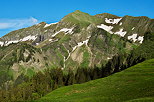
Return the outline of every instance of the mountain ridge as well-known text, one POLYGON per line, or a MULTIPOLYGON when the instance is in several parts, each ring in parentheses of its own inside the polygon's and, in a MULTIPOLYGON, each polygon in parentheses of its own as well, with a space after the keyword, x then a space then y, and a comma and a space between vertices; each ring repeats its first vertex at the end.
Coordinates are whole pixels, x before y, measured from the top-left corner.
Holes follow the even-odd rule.
MULTIPOLYGON (((126 17, 139 18, 147 18, 152 20, 154 20, 146 16, 135 16, 137 17, 127 15, 122 17, 118 17, 118 16, 107 13, 103 13, 101 14, 97 14, 93 16, 102 15, 106 17, 103 18, 108 17, 106 16, 104 15, 109 15, 109 17, 113 17, 120 18, 126 17)), ((72 14, 80 13, 83 14, 83 13, 86 14, 90 15, 87 13, 82 12, 79 10, 78 10, 74 11, 74 12, 69 14, 64 17, 64 18, 72 14)), ((48 24, 45 22, 41 22, 38 24, 48 24)), ((8 35, 7 34, 3 36, 2 35, 1 40, 4 36, 8 35)), ((21 30, 26 28, 20 28, 22 29, 18 29, 21 30)), ((17 31, 19 30, 14 30, 17 31)), ((51 22, 51 24, 52 24, 52 23, 51 22)), ((34 26, 34 25, 33 24, 33 26, 34 26)), ((32 27, 32 26, 31 25, 31 27, 32 27)), ((28 26, 28 28, 29 28, 29 27, 28 26)), ((14 32, 14 31, 13 30, 13 32, 14 32)), ((11 32, 10 31, 10 33, 11 33, 11 32)), ((8 34, 9 34, 9 33, 8 32, 8 34)))
MULTIPOLYGON (((75 73, 78 68, 88 68, 101 67, 105 65, 117 56, 126 55, 123 62, 119 62, 125 64, 128 56, 134 50, 140 46, 146 47, 146 44, 150 43, 151 41, 145 44, 145 36, 150 36, 154 31, 154 21, 146 17, 138 17, 136 18, 127 16, 123 17, 118 17, 114 15, 106 13, 93 16, 83 12, 79 11, 74 12, 67 15, 60 21, 56 23, 48 24, 44 22, 34 25, 30 27, 14 31, 2 37, 0 41, 0 61, 1 69, 4 73, 2 75, 1 80, 5 76, 9 77, 9 78, 0 82, 1 86, 4 86, 7 81, 13 82, 18 79, 21 75, 29 76, 29 70, 31 70, 32 75, 39 71, 42 71, 49 68, 61 68, 64 72, 68 72, 71 68, 75 73)), ((133 55, 131 63, 133 64, 139 62, 145 58, 137 58, 141 55, 136 54, 139 56, 135 57, 133 55), (136 62, 134 61, 136 58, 136 62)), ((109 72, 110 73, 114 72, 114 68, 109 72)), ((143 50, 143 54, 148 52, 146 49, 145 52, 143 50)), ((148 45, 152 45, 152 43, 148 45)), ((121 60, 121 58, 118 59, 121 60)))
MULTIPOLYGON (((50 91, 64 85, 71 85, 75 83, 82 83, 91 80, 108 76, 115 73, 123 70, 143 61, 154 58, 154 21, 146 17, 132 17, 130 16, 118 17, 114 15, 106 13, 92 16, 86 13, 80 11, 76 11, 67 15, 63 19, 56 23, 48 24, 44 22, 34 25, 30 27, 14 31, 0 38, 0 89, 1 89, 0 93, 4 92, 4 96, 10 96, 14 95, 17 99, 15 100, 26 100, 36 98, 46 94, 50 91), (19 88, 24 92, 19 91, 17 95, 9 92, 14 92, 19 88), (23 91, 28 88, 29 89, 34 89, 27 91, 23 91)), ((8 99, 2 98, 6 101, 8 99)))

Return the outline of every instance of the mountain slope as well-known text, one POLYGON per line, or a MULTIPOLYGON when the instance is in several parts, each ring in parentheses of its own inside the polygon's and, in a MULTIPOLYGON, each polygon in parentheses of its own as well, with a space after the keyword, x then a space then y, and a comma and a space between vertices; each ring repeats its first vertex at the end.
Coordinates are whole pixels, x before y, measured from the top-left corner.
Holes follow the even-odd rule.
POLYGON ((154 101, 154 95, 153 90, 154 92, 154 85, 153 87, 154 82, 154 78, 153 80, 154 74, 154 68, 153 63, 154 65, 154 59, 151 59, 136 65, 123 71, 110 76, 105 78, 99 79, 82 84, 78 85, 74 85, 60 88, 54 91, 43 97, 37 101, 34 102, 62 102, 66 101, 69 102, 85 102, 89 101, 92 102, 121 102, 125 101, 130 102, 137 102, 139 101, 150 102, 154 101))
MULTIPOLYGON (((5 87, 9 88, 11 84, 12 86, 12 80, 13 82, 15 81, 22 75, 32 77, 32 75, 29 75, 28 71, 29 71, 30 69, 33 74, 39 71, 42 71, 45 67, 44 57, 40 49, 38 49, 28 44, 24 43, 20 43, 16 44, 12 44, 8 46, 10 47, 3 46, 5 47, 1 47, 0 52, 1 52, 0 55, 0 83, 1 89, 5 89, 5 87)), ((22 83, 24 81, 23 79, 22 83)), ((22 82, 18 83, 19 84, 22 82)), ((15 83, 14 84, 15 86, 15 83)))
MULTIPOLYGON (((100 67, 104 66, 109 62, 114 62, 113 66, 116 62, 111 60, 119 60, 117 62, 121 64, 128 64, 127 61, 131 64, 125 67, 126 68, 139 62, 142 60, 153 58, 152 52, 148 56, 148 51, 153 52, 153 41, 145 42, 146 39, 153 34, 154 30, 154 20, 147 17, 133 17, 129 16, 121 17, 106 13, 93 16, 78 10, 74 12, 67 15, 60 21, 56 23, 48 24, 44 22, 34 25, 30 27, 21 29, 11 32, 0 38, 0 72, 1 70, 0 77, 0 89, 5 89, 9 82, 13 87, 15 81, 23 75, 31 77, 38 71, 44 71, 44 69, 57 68, 61 68, 64 72, 68 72, 70 69, 76 72, 78 68, 89 68, 100 67), (115 56, 125 55, 129 55, 132 51, 132 50, 136 51, 127 58, 127 56, 123 56, 117 59, 115 56), (140 58, 140 49, 144 58, 140 58), (147 48, 143 51, 142 48, 147 48), (125 59, 122 62, 121 59, 125 59), (137 47, 138 51, 135 50, 136 49, 137 47), (141 46, 144 45, 144 47, 141 46), (149 56, 149 58, 146 57, 149 56)), ((110 68, 109 74, 114 72, 114 68, 110 68)), ((117 67, 121 70, 119 66, 117 67)))

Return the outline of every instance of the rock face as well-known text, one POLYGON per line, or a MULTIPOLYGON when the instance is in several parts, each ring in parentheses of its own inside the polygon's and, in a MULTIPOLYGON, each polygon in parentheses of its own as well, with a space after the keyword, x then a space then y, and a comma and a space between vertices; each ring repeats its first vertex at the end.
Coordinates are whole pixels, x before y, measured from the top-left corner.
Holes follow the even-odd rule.
POLYGON ((105 64, 116 55, 125 53, 129 53, 132 49, 137 47, 144 42, 144 36, 148 33, 154 33, 154 20, 147 17, 134 17, 128 16, 120 17, 106 13, 93 16, 90 15, 77 10, 77 11, 73 12, 66 16, 60 21, 58 23, 48 24, 44 22, 34 25, 30 27, 17 30, 9 33, 1 38, 0 39, 0 71, 5 73, 0 74, 0 81, 0 86, 3 86, 4 83, 11 80, 15 80, 22 74, 29 76, 36 72, 41 71, 46 68, 62 68, 65 72, 70 68, 75 71, 77 67, 81 67, 86 68, 95 66, 100 67, 105 64), (4 80, 3 77, 8 77, 4 80))

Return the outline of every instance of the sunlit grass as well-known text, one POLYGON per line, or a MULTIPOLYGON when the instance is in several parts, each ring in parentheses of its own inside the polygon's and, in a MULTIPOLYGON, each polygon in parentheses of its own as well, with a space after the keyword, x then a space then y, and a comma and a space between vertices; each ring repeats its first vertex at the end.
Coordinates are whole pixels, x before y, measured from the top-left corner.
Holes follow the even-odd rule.
POLYGON ((132 102, 140 102, 138 101, 145 102, 152 102, 154 95, 154 59, 152 59, 136 65, 123 71, 112 75, 108 77, 95 80, 82 84, 77 84, 70 86, 63 87, 56 90, 43 97, 36 102, 121 102, 125 101, 132 102))

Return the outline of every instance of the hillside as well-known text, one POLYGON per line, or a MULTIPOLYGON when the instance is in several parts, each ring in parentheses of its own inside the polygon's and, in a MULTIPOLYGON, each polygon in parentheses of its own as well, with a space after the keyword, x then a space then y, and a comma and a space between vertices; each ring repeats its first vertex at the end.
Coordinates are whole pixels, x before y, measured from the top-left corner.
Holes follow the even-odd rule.
POLYGON ((154 85, 153 87, 154 81, 154 59, 151 59, 138 64, 123 71, 112 75, 108 77, 103 78, 92 81, 82 84, 77 84, 70 86, 64 87, 57 89, 54 91, 43 97, 37 101, 34 102, 89 102, 121 102, 125 101, 130 102, 150 102, 154 101, 154 85))
POLYGON ((69 14, 62 18, 59 22, 55 23, 47 24, 46 22, 42 22, 33 26, 13 31, 0 38, 0 101, 19 101, 32 100, 37 99, 58 88, 62 86, 67 86, 69 85, 82 83, 100 78, 102 78, 121 71, 146 60, 154 58, 154 20, 144 16, 138 17, 127 16, 121 17, 106 13, 99 14, 94 16, 77 10, 69 14))

